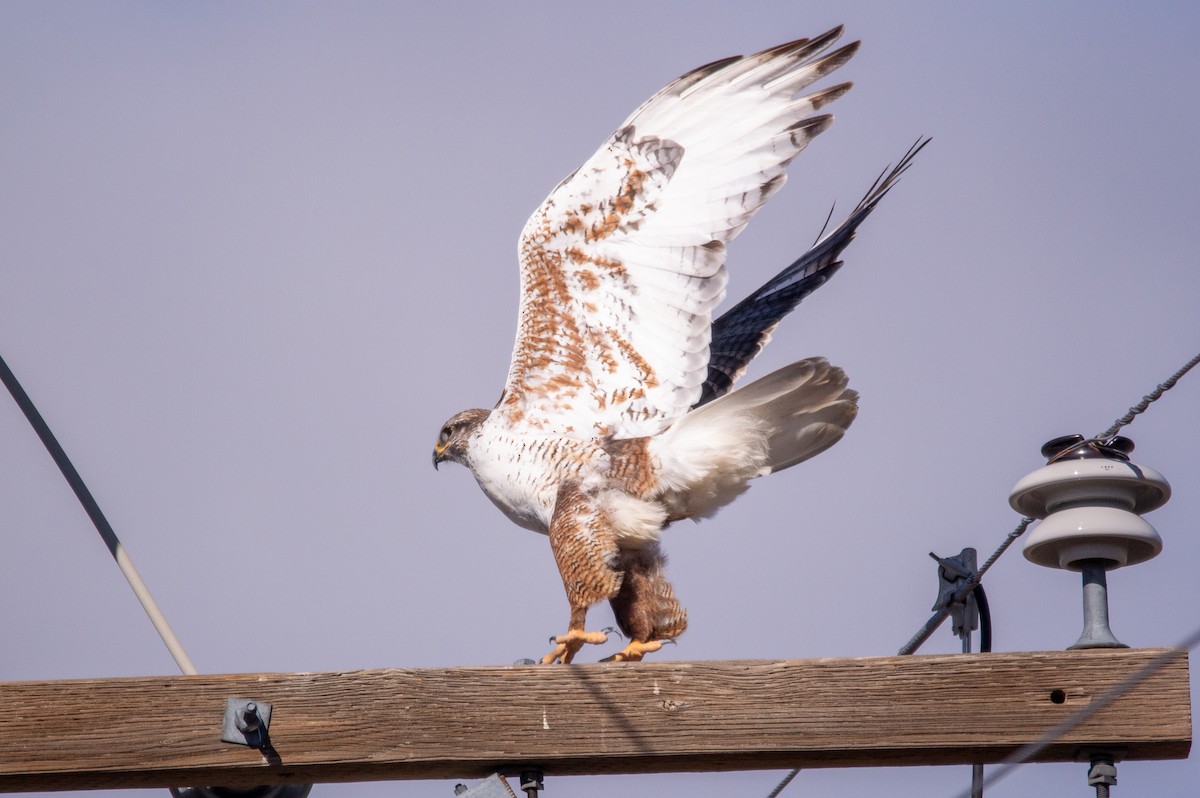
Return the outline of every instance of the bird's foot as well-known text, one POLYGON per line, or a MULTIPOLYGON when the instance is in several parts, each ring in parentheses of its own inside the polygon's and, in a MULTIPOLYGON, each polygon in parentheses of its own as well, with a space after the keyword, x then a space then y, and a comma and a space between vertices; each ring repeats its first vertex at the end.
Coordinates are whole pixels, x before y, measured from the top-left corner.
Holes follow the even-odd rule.
POLYGON ((557 646, 541 660, 543 664, 550 664, 558 662, 568 665, 584 644, 604 644, 609 636, 604 632, 587 632, 582 629, 569 629, 565 635, 558 636, 551 639, 557 646))
POLYGON ((639 641, 633 640, 621 651, 603 660, 605 662, 616 662, 641 661, 645 654, 660 650, 665 643, 673 641, 665 640, 639 641))

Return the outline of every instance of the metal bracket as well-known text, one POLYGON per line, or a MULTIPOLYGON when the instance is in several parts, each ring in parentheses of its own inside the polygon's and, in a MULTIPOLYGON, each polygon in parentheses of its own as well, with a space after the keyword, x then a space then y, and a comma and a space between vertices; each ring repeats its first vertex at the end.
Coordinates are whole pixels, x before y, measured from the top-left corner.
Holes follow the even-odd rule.
POLYGON ((460 798, 516 798, 515 794, 502 775, 494 774, 486 779, 473 785, 457 784, 454 789, 454 794, 460 798))
POLYGON ((271 703, 239 698, 231 698, 227 701, 222 730, 221 741, 257 748, 264 748, 268 743, 268 731, 272 710, 271 703))
POLYGON ((973 548, 964 548, 957 557, 942 558, 931 552, 930 556, 939 563, 938 575, 939 583, 938 597, 932 609, 936 611, 949 606, 953 633, 960 638, 968 637, 971 631, 979 628, 979 615, 975 597, 969 593, 962 602, 951 604, 951 599, 960 587, 977 572, 977 551, 973 548))

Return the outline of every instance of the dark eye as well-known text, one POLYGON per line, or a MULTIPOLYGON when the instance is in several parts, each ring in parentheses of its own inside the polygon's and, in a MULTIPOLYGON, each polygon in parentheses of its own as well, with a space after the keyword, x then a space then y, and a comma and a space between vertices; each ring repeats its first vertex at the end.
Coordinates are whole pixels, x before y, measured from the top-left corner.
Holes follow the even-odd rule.
POLYGON ((439 437, 439 445, 443 445, 447 444, 450 438, 451 432, 450 427, 444 427, 441 431, 439 437))

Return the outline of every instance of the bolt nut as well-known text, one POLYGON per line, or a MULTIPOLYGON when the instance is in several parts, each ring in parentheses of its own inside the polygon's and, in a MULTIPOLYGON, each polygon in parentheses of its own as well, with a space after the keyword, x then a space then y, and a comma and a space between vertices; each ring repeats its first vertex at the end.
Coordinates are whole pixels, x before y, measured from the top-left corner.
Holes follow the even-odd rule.
POLYGON ((1088 774, 1088 782, 1089 786, 1094 786, 1102 784, 1107 785, 1117 785, 1117 771, 1115 766, 1110 762, 1096 762, 1091 767, 1088 774))

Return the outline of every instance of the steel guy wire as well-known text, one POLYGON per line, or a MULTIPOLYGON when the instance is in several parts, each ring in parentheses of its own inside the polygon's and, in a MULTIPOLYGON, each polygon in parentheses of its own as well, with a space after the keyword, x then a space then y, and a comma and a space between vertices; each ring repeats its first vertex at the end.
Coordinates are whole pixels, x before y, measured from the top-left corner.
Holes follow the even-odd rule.
POLYGON ((1180 369, 1164 382, 1158 385, 1151 393, 1146 395, 1139 403, 1130 408, 1128 412, 1120 418, 1108 429, 1096 437, 1097 440, 1106 441, 1111 438, 1123 427, 1133 422, 1134 418, 1145 411, 1151 403, 1160 398, 1164 392, 1172 388, 1179 379, 1200 362, 1200 354, 1197 354, 1180 369))
POLYGON ((47 424, 4 360, 0 356, 0 380, 4 383, 70 486, 88 515, 173 658, 184 675, 196 675, 197 671, 101 509, 47 424))

